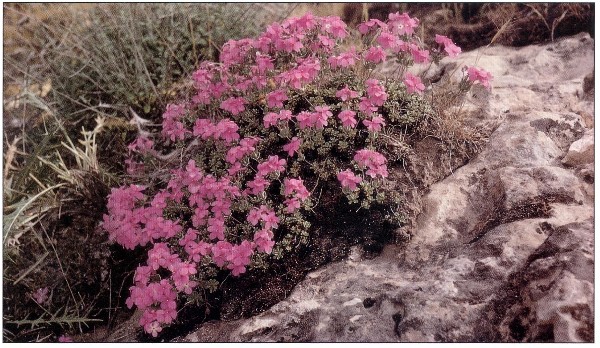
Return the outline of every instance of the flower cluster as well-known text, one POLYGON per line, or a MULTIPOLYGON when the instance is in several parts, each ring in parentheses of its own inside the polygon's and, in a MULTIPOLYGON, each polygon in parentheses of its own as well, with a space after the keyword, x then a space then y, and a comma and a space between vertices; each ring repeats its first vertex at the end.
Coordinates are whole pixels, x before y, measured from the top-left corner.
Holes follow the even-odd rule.
POLYGON ((468 67, 467 69, 467 73, 468 79, 470 82, 477 83, 477 82, 489 89, 491 88, 490 81, 492 80, 492 76, 491 73, 479 68, 473 67, 468 67))
MULTIPOLYGON (((391 122, 384 111, 391 94, 384 82, 371 76, 372 69, 392 55, 404 62, 428 63, 431 55, 414 35, 418 20, 405 14, 393 13, 386 22, 373 19, 359 25, 358 29, 367 45, 362 49, 340 45, 349 33, 345 23, 336 17, 318 17, 308 14, 268 26, 263 34, 254 39, 230 40, 223 46, 219 63, 203 62, 193 76, 196 94, 187 102, 168 105, 163 115, 162 141, 180 150, 180 167, 172 170, 161 186, 131 184, 112 189, 103 223, 110 239, 130 250, 140 246, 148 248, 146 263, 137 268, 126 306, 142 310, 141 324, 147 333, 156 336, 177 317, 178 297, 190 295, 206 283, 200 270, 209 265, 238 276, 251 269, 255 260, 277 251, 278 242, 284 240, 280 227, 292 221, 297 221, 314 208, 307 185, 314 191, 320 183, 314 172, 320 169, 305 157, 321 155, 332 148, 350 148, 356 172, 338 167, 326 180, 336 184, 335 175, 345 193, 357 191, 388 177, 387 159, 378 151, 373 141, 391 122), (328 84, 334 86, 330 95, 314 97, 307 91, 317 91, 328 84), (325 146, 316 146, 315 141, 330 142, 325 146), (359 71, 368 71, 367 75, 359 77, 359 71)), ((137 156, 157 155, 154 142, 145 134, 130 144, 129 173, 153 170, 133 160, 137 156)), ((405 73, 403 93, 423 94, 426 88, 418 76, 405 73)), ((469 68, 469 79, 488 87, 491 76, 481 70, 469 68)), ((461 51, 448 37, 438 36, 436 40, 452 58, 461 51)))
POLYGON ((33 299, 39 304, 41 305, 47 302, 48 300, 48 295, 49 289, 46 287, 42 288, 40 288, 35 291, 32 295, 33 299))

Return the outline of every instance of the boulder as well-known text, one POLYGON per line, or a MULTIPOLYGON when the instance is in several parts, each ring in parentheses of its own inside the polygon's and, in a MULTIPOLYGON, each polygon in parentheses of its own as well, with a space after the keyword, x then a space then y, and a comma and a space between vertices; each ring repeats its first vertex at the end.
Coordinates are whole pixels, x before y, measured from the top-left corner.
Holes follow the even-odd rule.
POLYGON ((594 136, 593 129, 586 131, 586 132, 582 138, 576 141, 571 144, 568 151, 566 155, 562 160, 562 163, 568 166, 580 166, 585 164, 594 163, 594 136))

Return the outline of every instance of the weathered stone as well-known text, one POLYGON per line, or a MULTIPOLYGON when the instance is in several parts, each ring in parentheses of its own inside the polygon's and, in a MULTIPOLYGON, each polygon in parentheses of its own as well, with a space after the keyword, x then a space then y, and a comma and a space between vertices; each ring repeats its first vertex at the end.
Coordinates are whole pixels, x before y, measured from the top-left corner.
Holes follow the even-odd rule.
POLYGON ((594 138, 593 129, 587 131, 582 138, 572 143, 566 155, 562 160, 562 163, 569 166, 577 166, 594 162, 594 138))

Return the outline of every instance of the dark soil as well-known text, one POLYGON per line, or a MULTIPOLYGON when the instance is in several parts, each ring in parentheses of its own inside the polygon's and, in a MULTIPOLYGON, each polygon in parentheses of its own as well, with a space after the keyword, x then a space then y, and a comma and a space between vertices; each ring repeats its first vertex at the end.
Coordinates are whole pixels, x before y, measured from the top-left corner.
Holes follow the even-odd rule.
MULTIPOLYGON (((98 226, 106 207, 106 197, 109 189, 98 179, 87 175, 86 180, 90 185, 75 193, 67 189, 59 193, 64 201, 59 211, 54 211, 36 227, 35 233, 45 240, 46 250, 32 238, 20 247, 20 252, 16 254, 4 255, 5 271, 3 278, 4 329, 10 341, 23 342, 34 341, 49 334, 53 336, 50 341, 61 335, 65 334, 68 327, 66 323, 57 323, 28 330, 9 322, 12 320, 48 318, 41 309, 29 296, 31 289, 46 287, 50 290, 52 301, 45 306, 47 311, 66 316, 100 320, 112 326, 115 322, 115 314, 123 307, 128 285, 132 282, 133 274, 131 270, 135 268, 140 252, 128 252, 109 243, 107 236, 98 226), (50 254, 23 281, 16 284, 12 281, 20 275, 15 273, 33 263, 46 251, 50 254), (74 294, 80 305, 73 305, 74 294), (21 302, 20 306, 13 305, 21 302)), ((87 325, 75 325, 72 329, 90 330, 87 325)))

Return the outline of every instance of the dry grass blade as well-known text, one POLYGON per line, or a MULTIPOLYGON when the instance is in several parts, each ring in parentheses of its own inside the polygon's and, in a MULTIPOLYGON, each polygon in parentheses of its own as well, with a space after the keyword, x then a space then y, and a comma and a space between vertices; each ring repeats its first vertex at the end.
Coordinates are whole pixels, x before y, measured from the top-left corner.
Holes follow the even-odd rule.
POLYGON ((11 144, 7 144, 7 149, 4 158, 4 168, 3 179, 6 197, 10 199, 12 196, 12 180, 9 176, 11 170, 15 171, 19 169, 12 163, 15 161, 16 155, 25 155, 24 153, 18 150, 17 145, 22 138, 16 137, 11 144))
POLYGON ((31 266, 13 282, 13 285, 16 285, 40 265, 46 258, 50 253, 46 252, 31 266))
POLYGON ((508 28, 512 22, 512 19, 508 19, 497 32, 486 47, 488 47, 492 45, 508 28))
POLYGON ((551 34, 551 40, 553 43, 554 39, 554 33, 556 28, 560 22, 564 19, 567 14, 568 10, 565 10, 559 18, 553 21, 552 25, 551 34))
POLYGON ((550 32, 551 28, 547 21, 546 20, 545 16, 539 12, 539 11, 534 5, 524 4, 528 7, 541 18, 544 24, 550 32))
POLYGON ((35 202, 35 201, 48 192, 67 184, 61 183, 56 185, 49 187, 29 199, 24 199, 16 205, 17 209, 11 214, 4 217, 3 225, 3 235, 4 233, 3 243, 5 243, 10 233, 13 229, 13 226, 20 226, 24 223, 18 219, 22 219, 22 217, 25 210, 35 202))

